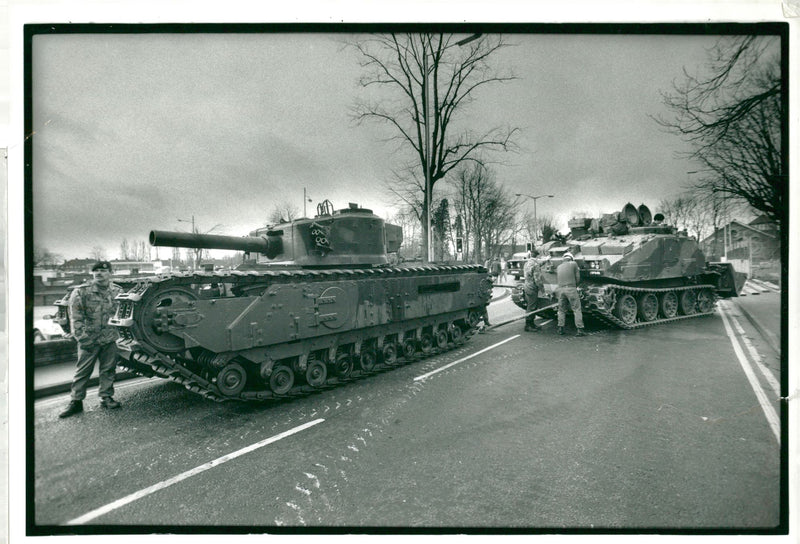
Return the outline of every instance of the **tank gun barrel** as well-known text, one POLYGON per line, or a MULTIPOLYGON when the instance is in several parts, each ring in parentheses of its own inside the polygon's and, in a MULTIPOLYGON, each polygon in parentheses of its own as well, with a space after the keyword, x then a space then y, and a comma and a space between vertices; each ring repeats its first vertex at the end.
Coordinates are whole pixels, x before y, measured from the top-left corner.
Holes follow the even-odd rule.
POLYGON ((210 249, 233 250, 249 252, 258 252, 273 256, 279 254, 282 249, 282 243, 280 237, 259 237, 249 236, 241 237, 221 235, 202 234, 152 230, 149 235, 149 241, 151 245, 200 249, 210 249))

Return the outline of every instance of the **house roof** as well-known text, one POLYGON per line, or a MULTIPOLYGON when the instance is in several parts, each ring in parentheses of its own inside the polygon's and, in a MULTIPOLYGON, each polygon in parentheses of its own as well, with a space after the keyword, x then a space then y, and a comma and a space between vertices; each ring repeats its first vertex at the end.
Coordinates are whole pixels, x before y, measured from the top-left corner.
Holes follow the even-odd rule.
POLYGON ((767 232, 754 228, 751 226, 734 220, 722 227, 717 229, 716 231, 702 240, 701 243, 705 243, 715 237, 715 235, 727 227, 729 228, 732 226, 740 227, 748 230, 756 234, 772 239, 776 239, 776 236, 767 232))
POLYGON ((749 225, 753 225, 768 224, 774 225, 775 223, 774 221, 770 219, 767 215, 761 215, 749 223, 749 225))

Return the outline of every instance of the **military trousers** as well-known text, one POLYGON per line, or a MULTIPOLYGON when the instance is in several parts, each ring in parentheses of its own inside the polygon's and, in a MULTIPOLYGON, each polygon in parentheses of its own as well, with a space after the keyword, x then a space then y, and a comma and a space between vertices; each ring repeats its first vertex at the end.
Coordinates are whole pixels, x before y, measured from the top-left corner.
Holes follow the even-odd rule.
MULTIPOLYGON (((538 309, 538 289, 535 285, 531 288, 527 286, 524 290, 526 305, 526 311, 531 312, 538 309)), ((535 313, 530 315, 526 316, 526 325, 533 327, 535 326, 535 313)))
POLYGON ((558 303, 558 327, 565 327, 566 312, 568 307, 573 311, 575 319, 575 324, 576 328, 584 328, 580 298, 576 287, 560 287, 557 289, 558 303))
POLYGON ((78 357, 77 366, 71 388, 71 400, 82 401, 86 396, 86 390, 96 362, 99 364, 99 389, 98 394, 100 398, 112 397, 114 393, 114 383, 118 353, 115 341, 105 344, 85 346, 78 343, 78 357))

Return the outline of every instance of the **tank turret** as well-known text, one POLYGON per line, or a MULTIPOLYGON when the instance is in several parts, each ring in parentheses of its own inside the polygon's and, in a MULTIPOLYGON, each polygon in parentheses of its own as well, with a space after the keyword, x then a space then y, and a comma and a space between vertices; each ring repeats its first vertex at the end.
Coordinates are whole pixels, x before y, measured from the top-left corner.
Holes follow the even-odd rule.
POLYGON ((360 208, 355 204, 334 212, 328 200, 318 206, 318 214, 313 219, 305 218, 260 228, 243 237, 174 232, 155 230, 150 232, 149 239, 152 246, 236 250, 254 254, 259 265, 277 264, 304 267, 351 267, 384 265, 389 262, 388 254, 398 250, 402 242, 402 228, 386 223, 368 209, 360 208))

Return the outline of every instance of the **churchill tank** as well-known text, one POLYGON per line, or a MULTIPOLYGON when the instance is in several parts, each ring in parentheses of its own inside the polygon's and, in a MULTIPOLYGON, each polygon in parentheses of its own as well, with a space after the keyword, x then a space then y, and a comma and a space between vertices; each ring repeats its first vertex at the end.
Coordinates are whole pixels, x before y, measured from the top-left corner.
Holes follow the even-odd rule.
MULTIPOLYGON (((557 303, 557 288, 556 267, 563 262, 565 253, 570 252, 579 266, 581 279, 578 289, 583 312, 621 329, 632 329, 713 314, 718 298, 736 297, 743 287, 745 276, 734 271, 730 262, 707 262, 696 240, 673 226, 665 224, 663 214, 653 215, 648 207, 642 204, 638 208, 629 202, 617 213, 604 214, 598 218, 574 218, 569 221, 570 232, 567 236, 544 244, 537 259, 542 270, 544 298, 539 305, 557 303)), ((521 308, 526 308, 522 288, 518 285, 511 298, 521 308)))
POLYGON ((116 312, 110 323, 118 329, 123 366, 141 375, 168 378, 211 400, 263 401, 308 394, 433 355, 462 344, 476 331, 491 295, 491 280, 485 268, 478 265, 392 265, 390 256, 402 246, 402 228, 387 223, 369 210, 353 204, 336 211, 327 200, 318 206, 316 216, 262 227, 242 237, 194 234, 154 230, 148 237, 153 246, 236 250, 244 252, 244 265, 229 271, 180 272, 140 278, 117 298, 116 312))

